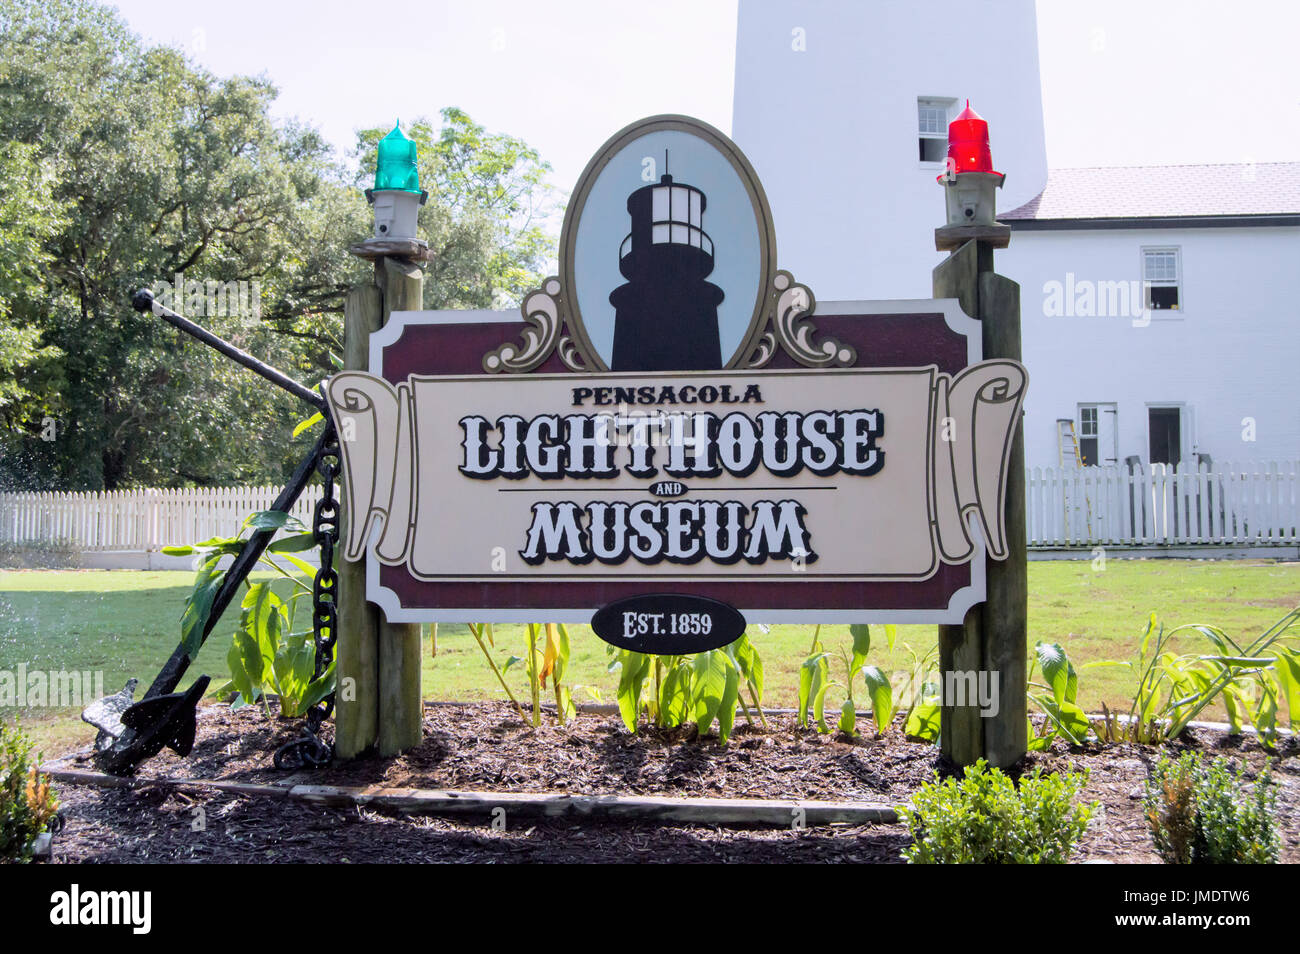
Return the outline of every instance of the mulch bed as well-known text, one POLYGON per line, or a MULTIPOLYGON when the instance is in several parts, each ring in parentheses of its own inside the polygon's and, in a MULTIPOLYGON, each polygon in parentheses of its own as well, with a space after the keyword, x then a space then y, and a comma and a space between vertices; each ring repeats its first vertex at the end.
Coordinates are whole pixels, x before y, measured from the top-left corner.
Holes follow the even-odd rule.
MULTIPOLYGON (((740 727, 726 748, 688 732, 628 734, 617 716, 583 713, 563 728, 549 714, 539 730, 526 729, 508 704, 485 703, 426 707, 423 745, 394 759, 367 758, 318 770, 285 773, 271 766, 274 749, 298 735, 299 724, 262 716, 260 711, 212 705, 201 707, 198 742, 186 760, 166 751, 140 768, 139 781, 192 779, 246 782, 513 792, 856 800, 894 805, 903 802, 942 765, 937 746, 908 741, 898 731, 854 740, 797 728, 790 716, 769 716, 768 732, 740 727)), ((909 839, 902 824, 812 826, 799 830, 745 829, 565 819, 508 823, 503 831, 464 819, 393 815, 356 807, 324 807, 281 798, 187 790, 159 784, 116 789, 64 784, 58 790, 67 827, 56 837, 56 862, 446 862, 565 861, 897 862, 909 839)), ((1054 751, 1030 756, 1026 765, 1052 771, 1087 767, 1091 773, 1085 797, 1104 806, 1080 846, 1076 861, 1155 862, 1156 857, 1140 809, 1143 784, 1159 753, 1148 747, 1125 745, 1070 751, 1059 743, 1054 751)), ((1250 778, 1269 760, 1279 789, 1277 820, 1283 832, 1282 861, 1300 862, 1300 745, 1290 738, 1271 760, 1256 742, 1197 729, 1170 751, 1191 746, 1245 763, 1250 778)), ((66 760, 65 767, 93 768, 84 755, 66 760)))

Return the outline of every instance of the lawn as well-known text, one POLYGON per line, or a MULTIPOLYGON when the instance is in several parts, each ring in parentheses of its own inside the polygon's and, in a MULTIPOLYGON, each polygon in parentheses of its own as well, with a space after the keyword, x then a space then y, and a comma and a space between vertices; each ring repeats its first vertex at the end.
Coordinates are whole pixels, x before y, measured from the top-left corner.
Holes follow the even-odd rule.
MULTIPOLYGON (((1088 561, 1043 561, 1029 564, 1029 649, 1037 641, 1061 642, 1077 665, 1092 660, 1130 658, 1149 612, 1172 625, 1193 622, 1216 624, 1235 636, 1255 635, 1300 602, 1300 564, 1248 561, 1109 560, 1101 571, 1088 561)), ((0 669, 102 671, 105 691, 114 692, 132 675, 147 685, 177 643, 179 616, 193 576, 186 572, 102 571, 0 571, 0 669)), ((436 656, 428 630, 425 635, 423 683, 427 699, 468 700, 505 698, 466 627, 444 624, 438 631, 436 656)), ((812 626, 776 626, 766 633, 751 628, 750 637, 765 658, 767 705, 789 706, 795 703, 798 668, 812 641, 812 626)), ((618 676, 607 673, 606 646, 585 627, 574 627, 570 679, 578 701, 611 697, 618 676)), ((17 717, 48 754, 90 741, 92 730, 80 722, 76 710, 0 710, 0 717, 17 717)), ((876 635, 870 660, 888 673, 908 668, 910 650, 922 654, 935 644, 935 626, 902 626, 892 652, 885 646, 883 630, 876 635)), ((1080 673, 1081 703, 1090 710, 1122 704, 1132 690, 1124 670, 1104 667, 1080 673)), ((226 655, 237 606, 200 654, 183 686, 200 672, 211 675, 215 686, 227 678, 226 655)), ((522 626, 496 626, 495 656, 500 666, 512 655, 522 655, 525 640, 522 626)), ((824 627, 820 637, 828 650, 848 643, 847 627, 824 627)), ((506 675, 519 697, 527 697, 525 676, 518 667, 506 675)))

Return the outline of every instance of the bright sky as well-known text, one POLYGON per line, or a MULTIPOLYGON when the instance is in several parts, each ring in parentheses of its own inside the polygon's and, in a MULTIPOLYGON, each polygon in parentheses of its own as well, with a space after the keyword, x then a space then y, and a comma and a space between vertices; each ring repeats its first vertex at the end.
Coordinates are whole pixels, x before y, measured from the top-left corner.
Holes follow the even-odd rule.
MULTIPOLYGON (((247 0, 121 0, 116 4, 133 29, 152 42, 178 45, 218 75, 266 73, 281 89, 276 113, 309 121, 342 150, 352 146, 354 129, 436 114, 443 105, 457 105, 489 129, 521 136, 553 164, 555 185, 568 192, 588 159, 608 136, 631 121, 659 112, 688 113, 730 132, 736 26, 736 0, 658 0, 651 4, 605 0, 426 0, 420 3, 271 2, 247 0)), ((1049 166, 1064 166, 1300 160, 1300 88, 1295 79, 1295 39, 1300 33, 1300 4, 1290 0, 1038 0, 1038 21, 1049 166)))

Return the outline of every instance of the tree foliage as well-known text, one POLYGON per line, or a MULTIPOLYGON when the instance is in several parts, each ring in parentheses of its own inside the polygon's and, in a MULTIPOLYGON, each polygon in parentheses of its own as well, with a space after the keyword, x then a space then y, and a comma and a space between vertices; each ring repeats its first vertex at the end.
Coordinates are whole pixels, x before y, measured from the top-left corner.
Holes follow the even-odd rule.
MULTIPOLYGON (((312 436, 289 437, 304 409, 287 395, 128 305, 133 289, 177 280, 257 285, 257 308, 191 316, 257 356, 310 383, 329 373, 341 343, 341 308, 347 289, 371 273, 347 248, 370 233, 371 217, 360 187, 373 166, 374 130, 360 134, 355 154, 341 162, 314 128, 270 116, 277 90, 265 78, 219 77, 190 63, 179 50, 143 45, 112 9, 80 0, 0 0, 0 438, 0 486, 73 489, 274 481, 283 478, 312 436)), ((518 299, 537 279, 553 243, 540 224, 548 199, 547 166, 520 140, 487 133, 458 110, 450 109, 440 130, 423 121, 414 126, 429 198, 420 223, 437 255, 425 281, 428 307, 500 307, 518 299)))

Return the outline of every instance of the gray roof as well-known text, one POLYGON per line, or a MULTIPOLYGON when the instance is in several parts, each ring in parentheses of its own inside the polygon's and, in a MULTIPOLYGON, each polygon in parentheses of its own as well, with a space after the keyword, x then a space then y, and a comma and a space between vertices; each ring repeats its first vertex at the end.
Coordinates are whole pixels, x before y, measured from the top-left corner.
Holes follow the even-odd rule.
POLYGON ((1300 162, 1273 162, 1269 163, 1075 168, 1050 170, 1046 187, 1037 197, 1018 208, 1000 213, 997 218, 1007 222, 1151 218, 1198 218, 1218 216, 1272 216, 1300 214, 1300 162))

